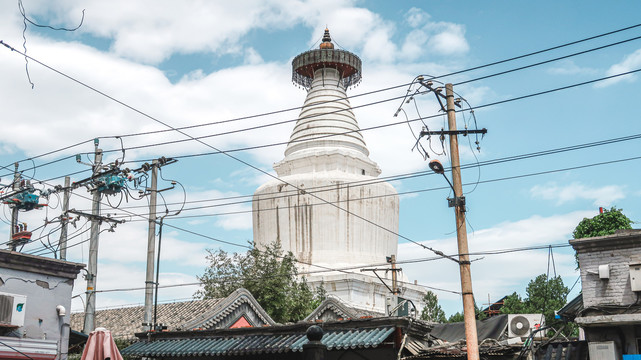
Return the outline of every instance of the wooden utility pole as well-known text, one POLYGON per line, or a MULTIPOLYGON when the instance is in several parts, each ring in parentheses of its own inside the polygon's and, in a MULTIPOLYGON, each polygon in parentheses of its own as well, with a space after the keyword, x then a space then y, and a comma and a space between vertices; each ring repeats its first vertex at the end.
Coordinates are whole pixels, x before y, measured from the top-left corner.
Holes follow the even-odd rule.
MULTIPOLYGON (((83 333, 87 334, 91 333, 95 327, 95 303, 96 305, 95 293, 97 270, 98 251, 100 227, 100 207, 101 193, 98 189, 94 189, 92 205, 92 212, 90 234, 89 254, 87 270, 86 305, 83 333)), ((95 153, 93 169, 93 176, 100 174, 102 165, 102 150, 98 148, 98 143, 96 138, 95 145, 95 153)))
POLYGON ((146 277, 145 286, 144 320, 143 322, 143 326, 148 327, 149 330, 153 330, 153 311, 154 279, 155 241, 156 216, 157 194, 157 186, 158 160, 153 160, 151 167, 151 187, 149 191, 150 198, 149 213, 148 240, 146 277))
POLYGON ((461 283, 463 302, 464 318, 467 352, 467 360, 479 360, 479 354, 474 299, 472 285, 467 237, 465 213, 465 205, 464 201, 459 201, 462 197, 462 189, 461 174, 458 145, 458 139, 456 123, 456 113, 454 99, 453 87, 451 83, 445 85, 446 91, 446 100, 450 145, 450 150, 453 186, 455 199, 455 211, 459 259, 461 283))
POLYGON ((420 137, 427 135, 438 135, 442 137, 449 134, 450 144, 450 152, 452 168, 452 184, 444 173, 444 168, 437 159, 430 162, 430 167, 435 173, 442 174, 448 182, 454 192, 454 199, 448 199, 450 207, 454 207, 455 211, 458 249, 459 257, 458 261, 459 265, 462 291, 467 354, 468 360, 479 360, 478 338, 476 324, 476 318, 472 286, 465 214, 465 198, 462 192, 461 172, 458 145, 458 135, 481 134, 486 134, 488 129, 474 130, 457 130, 456 121, 456 111, 455 106, 460 106, 454 99, 453 84, 445 84, 446 93, 445 98, 447 105, 443 106, 441 88, 432 88, 432 81, 425 81, 422 77, 418 77, 419 83, 434 93, 442 109, 447 112, 449 130, 431 131, 426 129, 420 132, 420 137))
POLYGON ((67 234, 68 222, 69 216, 68 216, 70 193, 71 195, 70 180, 70 176, 65 177, 64 187, 62 211, 61 220, 61 230, 59 243, 60 255, 60 260, 66 260, 67 244, 67 234))

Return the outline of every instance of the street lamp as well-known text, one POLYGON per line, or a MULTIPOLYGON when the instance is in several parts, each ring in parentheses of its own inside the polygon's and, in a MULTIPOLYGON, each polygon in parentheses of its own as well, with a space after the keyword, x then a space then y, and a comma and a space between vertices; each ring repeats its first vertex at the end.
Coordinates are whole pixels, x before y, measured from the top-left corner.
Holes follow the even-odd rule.
POLYGON ((430 169, 436 173, 443 175, 454 193, 454 198, 448 198, 448 205, 455 208, 457 239, 459 257, 458 261, 459 265, 463 305, 464 321, 468 360, 479 360, 478 339, 476 325, 476 318, 471 278, 471 273, 467 242, 467 233, 465 223, 465 198, 462 194, 462 189, 460 177, 460 167, 456 161, 457 166, 452 165, 453 177, 456 186, 453 185, 445 174, 443 165, 437 160, 432 160, 429 164, 430 169))

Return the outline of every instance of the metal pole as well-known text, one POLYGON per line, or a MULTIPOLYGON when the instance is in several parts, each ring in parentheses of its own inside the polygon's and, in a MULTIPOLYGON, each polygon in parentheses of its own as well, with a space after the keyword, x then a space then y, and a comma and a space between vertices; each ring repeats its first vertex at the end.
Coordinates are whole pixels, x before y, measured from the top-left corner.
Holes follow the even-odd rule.
MULTIPOLYGON (((94 330, 95 326, 95 293, 97 270, 97 265, 100 225, 100 204, 101 194, 96 188, 93 195, 91 229, 89 251, 86 296, 86 306, 83 333, 88 334, 94 330)), ((98 148, 98 144, 96 140, 95 157, 93 171, 94 176, 100 173, 102 161, 102 150, 98 148)))
POLYGON ((160 254, 162 238, 162 231, 164 216, 160 218, 159 229, 158 252, 157 258, 156 271, 155 291, 154 304, 153 324, 154 328, 159 326, 157 319, 158 301, 159 272, 160 260, 160 254))
POLYGON ((157 186, 158 160, 153 160, 151 171, 152 172, 150 194, 149 217, 148 237, 147 258, 146 278, 145 285, 145 306, 143 326, 148 326, 149 330, 153 330, 153 312, 154 276, 155 246, 156 211, 157 199, 157 186))
MULTIPOLYGON (((11 224, 10 229, 10 247, 11 251, 16 251, 17 244, 14 240, 13 237, 16 232, 16 228, 18 223, 18 212, 19 210, 17 206, 14 206, 12 210, 11 224)), ((14 165, 15 167, 14 174, 14 178, 12 186, 12 190, 15 191, 19 190, 20 186, 20 181, 21 177, 18 171, 19 164, 17 161, 14 165)))
MULTIPOLYGON (((455 199, 455 211, 457 231, 457 238, 460 268, 461 285, 463 301, 464 318, 467 352, 467 360, 479 360, 479 353, 475 314, 474 298, 473 294, 467 237, 465 214, 465 205, 457 201, 462 195, 462 187, 457 135, 455 133, 450 135, 450 150, 452 169, 452 176, 455 199)), ((452 84, 446 84, 446 96, 448 124, 450 131, 456 131, 456 114, 452 84)))
POLYGON ((60 260, 66 260, 67 244, 68 211, 69 209, 70 187, 70 177, 66 175, 64 184, 63 203, 62 213, 61 218, 61 231, 59 243, 60 255, 60 260))
POLYGON ((390 257, 391 266, 392 272, 392 293, 397 296, 400 292, 397 285, 396 263, 396 256, 392 254, 390 257))

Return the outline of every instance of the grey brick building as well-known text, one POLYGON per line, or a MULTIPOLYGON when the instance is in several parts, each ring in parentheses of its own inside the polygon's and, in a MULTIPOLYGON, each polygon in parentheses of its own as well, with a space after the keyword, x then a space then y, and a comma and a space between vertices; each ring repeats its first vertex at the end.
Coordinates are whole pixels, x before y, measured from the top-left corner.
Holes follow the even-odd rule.
POLYGON ((603 353, 606 358, 620 358, 626 354, 641 354, 641 230, 619 230, 614 235, 570 240, 570 243, 577 252, 581 274, 583 307, 574 321, 584 329, 586 339, 589 343, 591 353, 596 352, 603 353))

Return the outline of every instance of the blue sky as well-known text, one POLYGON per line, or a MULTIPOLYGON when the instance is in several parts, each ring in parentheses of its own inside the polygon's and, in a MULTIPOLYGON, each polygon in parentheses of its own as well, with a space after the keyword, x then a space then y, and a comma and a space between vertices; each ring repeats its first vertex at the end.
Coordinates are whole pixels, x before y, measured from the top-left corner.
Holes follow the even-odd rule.
MULTIPOLYGON (((362 129, 400 122, 405 116, 393 117, 401 100, 375 102, 404 96, 412 79, 419 74, 439 76, 587 38, 637 24, 641 5, 636 2, 538 2, 494 1, 482 2, 256 1, 221 2, 23 1, 27 17, 55 27, 76 27, 85 8, 84 24, 73 33, 28 26, 25 35, 28 55, 172 127, 197 125, 301 106, 306 93, 291 84, 291 59, 316 45, 327 25, 337 45, 362 57, 363 80, 349 95, 358 95, 385 88, 395 89, 352 98, 357 118, 362 129)), ((492 106, 484 105, 593 80, 641 68, 641 40, 636 40, 522 70, 474 81, 467 81, 640 36, 640 27, 533 56, 436 80, 457 84, 454 90, 474 107, 478 126, 489 129, 479 152, 474 152, 465 138, 461 139, 461 162, 466 164, 640 134, 637 105, 641 91, 637 74, 492 106)), ((616 161, 640 156, 639 139, 464 169, 470 251, 481 253, 495 250, 566 244, 580 218, 596 215, 599 206, 621 208, 633 220, 641 221, 639 160, 616 161)), ((29 84, 23 56, 1 47, 0 60, 3 130, 0 134, 0 165, 10 168, 19 160, 26 176, 48 181, 46 187, 63 182, 59 177, 88 168, 74 161, 74 154, 93 152, 92 138, 100 137, 108 162, 122 156, 118 136, 166 128, 158 123, 31 61, 27 66, 34 88, 29 84), (30 160, 26 159, 82 142, 77 146, 30 160)), ((239 251, 252 238, 250 202, 214 207, 193 207, 230 202, 218 199, 251 194, 268 176, 223 155, 181 156, 211 152, 211 147, 191 141, 156 147, 152 144, 186 138, 173 132, 149 135, 122 137, 128 168, 158 156, 179 157, 178 163, 163 168, 164 179, 177 179, 186 189, 187 201, 213 200, 205 203, 187 203, 180 219, 167 220, 168 224, 242 246, 232 246, 174 228, 164 228, 161 273, 162 285, 192 283, 204 271, 206 248, 239 251)), ((473 287, 479 305, 516 291, 523 294, 528 281, 541 273, 559 273, 569 287, 578 279, 571 248, 553 248, 554 262, 552 267, 548 250, 473 255, 473 287)), ((449 195, 444 178, 428 175, 392 181, 401 195, 400 235, 449 253, 456 253, 454 216, 445 199, 449 195)), ((100 235, 98 290, 144 287, 147 223, 138 220, 119 225, 115 232, 100 235)), ((211 135, 278 122, 284 124, 205 138, 205 144, 227 150, 287 142, 298 112, 290 112, 186 130, 192 136, 211 135)), ((415 142, 407 124, 362 131, 372 156, 387 176, 426 171, 428 163, 412 148, 415 142)), ((442 259, 401 265, 409 281, 454 292, 460 290, 457 265, 442 259)), ((0 39, 23 52, 23 21, 16 2, 4 1, 1 10, 0 39)), ((410 119, 439 115, 426 121, 431 129, 440 129, 445 121, 430 93, 403 107, 410 119)), ((284 145, 232 153, 255 167, 273 173, 271 165, 283 157, 284 145)), ((118 291, 98 294, 98 308, 143 302, 143 291, 118 291)), ((60 215, 59 200, 53 196, 48 209, 19 214, 33 229, 60 215)), ((434 255, 401 239, 399 247, 399 260, 428 259, 434 255)), ((88 231, 71 240, 70 261, 86 262, 88 231)), ((147 213, 144 200, 122 202, 118 211, 104 204, 102 213, 147 213)), ((435 290, 448 315, 461 310, 460 296, 450 292, 435 290)), ((160 300, 189 298, 197 288, 188 286, 162 289, 160 300)), ((90 210, 85 189, 76 189, 70 207, 90 210)), ((163 193, 168 203, 181 203, 184 195, 178 189, 163 193)), ((9 209, 4 207, 0 232, 8 234, 9 209)), ((37 241, 23 250, 42 254, 43 245, 37 241)), ((57 227, 52 223, 33 236, 45 236, 57 227)), ((1 184, 11 181, 10 170, 0 173, 1 184)), ((466 112, 458 114, 459 128, 471 115, 466 112)), ((73 293, 82 294, 85 285, 79 280, 73 293)), ((82 302, 76 297, 72 310, 81 310, 82 302)), ((437 153, 442 145, 434 138, 431 146, 437 153)), ((447 157, 430 154, 448 166, 447 157)), ((109 203, 116 206, 121 198, 112 196, 109 203)), ((58 240, 58 232, 50 233, 52 243, 58 240)), ((420 131, 420 123, 412 122, 413 131, 420 131)), ((77 231, 87 229, 80 219, 77 231)), ((73 175, 79 181, 88 172, 73 175)))

